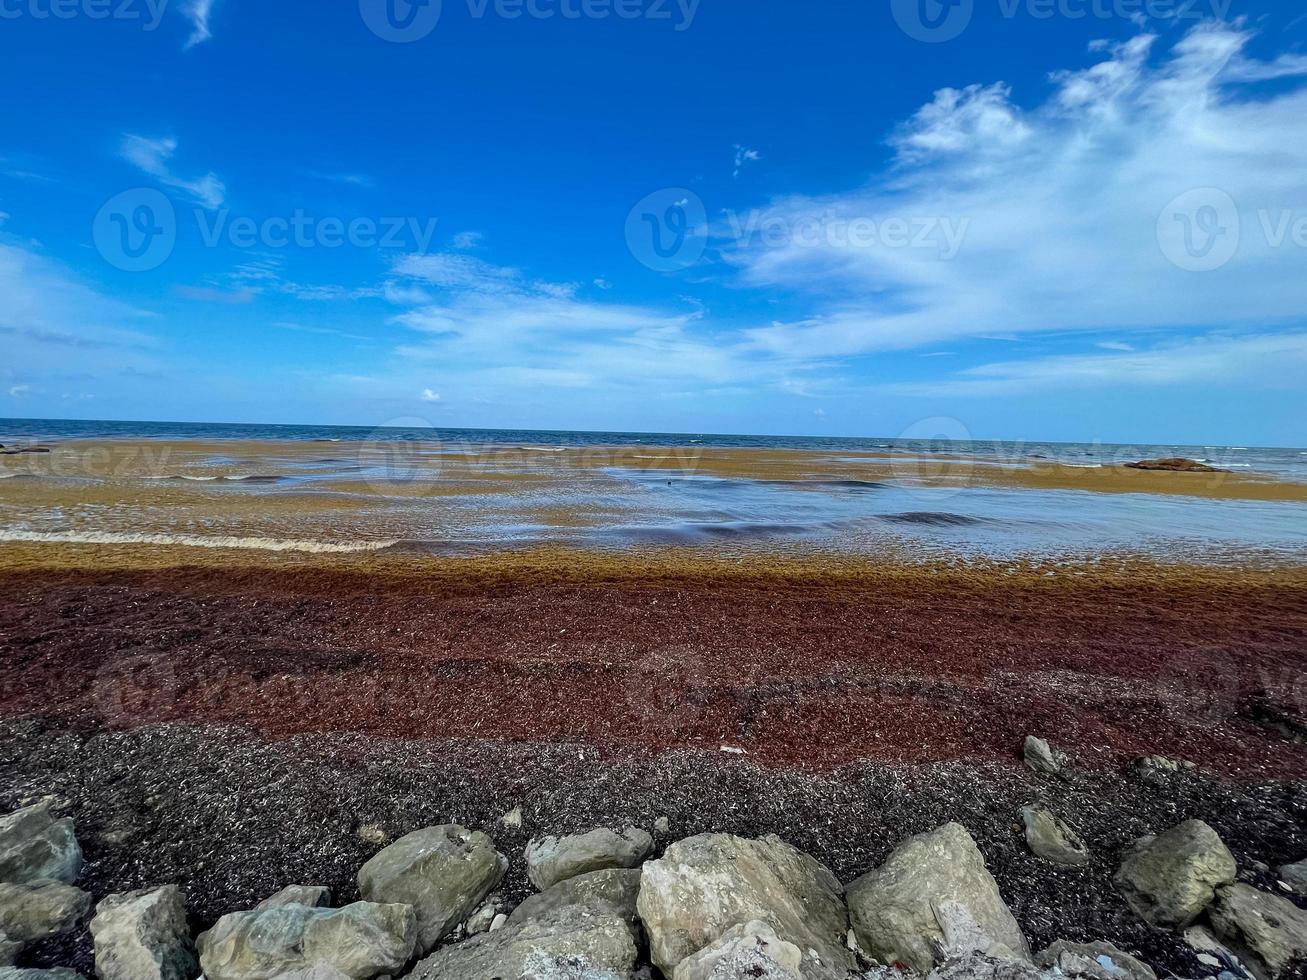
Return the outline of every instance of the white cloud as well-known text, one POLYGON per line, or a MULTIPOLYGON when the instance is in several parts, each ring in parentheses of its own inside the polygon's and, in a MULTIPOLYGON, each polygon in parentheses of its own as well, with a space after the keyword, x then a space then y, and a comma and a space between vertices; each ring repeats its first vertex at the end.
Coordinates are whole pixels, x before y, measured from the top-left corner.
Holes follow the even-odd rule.
POLYGON ((950 378, 937 382, 889 384, 880 389, 891 394, 937 397, 954 396, 983 397, 1072 388, 1155 387, 1177 385, 1207 385, 1226 391, 1245 385, 1261 390, 1276 387, 1300 387, 1307 372, 1307 332, 1237 336, 1210 336, 1163 344, 1145 351, 1065 355, 986 364, 964 370, 950 378))
POLYGON ((424 388, 421 394, 421 401, 432 403, 441 401, 441 395, 430 388, 424 388))
POLYGON ((11 386, 8 390, 9 397, 18 398, 22 397, 31 391, 31 385, 25 384, 11 386))
POLYGON ((759 151, 736 144, 734 148, 735 152, 734 161, 733 178, 738 178, 744 168, 745 164, 761 160, 761 155, 759 151))
POLYGON ((208 40, 212 37, 209 23, 210 17, 215 0, 186 0, 182 10, 183 14, 191 21, 192 31, 185 44, 185 48, 189 49, 208 40))
POLYGON ((482 243, 484 237, 481 232, 471 231, 464 231, 454 235, 452 241, 452 245, 455 249, 462 250, 467 250, 479 247, 482 243))
POLYGON ((1157 40, 1147 34, 1107 49, 1095 66, 1053 74, 1054 91, 1044 104, 1023 110, 1003 83, 944 90, 894 135, 896 163, 880 180, 850 194, 774 200, 769 211, 791 228, 816 227, 811 241, 722 242, 726 259, 738 268, 741 285, 792 290, 811 298, 813 315, 750 332, 760 351, 795 358, 839 357, 933 345, 961 338, 1094 329, 1119 333, 1229 326, 1259 329, 1297 322, 1307 305, 1306 251, 1289 243, 1270 245, 1261 215, 1307 217, 1307 189, 1297 148, 1307 145, 1307 59, 1295 56, 1256 62, 1246 51, 1252 34, 1238 26, 1205 23, 1150 61, 1157 40), (1226 267, 1202 274, 1170 263, 1158 243, 1158 222, 1171 201, 1194 188, 1219 188, 1237 202, 1243 226, 1238 252, 1226 267), (881 236, 853 245, 824 233, 858 219, 949 223, 967 229, 956 257, 945 261, 938 247, 893 247, 881 236), (1273 79, 1280 84, 1250 89, 1248 81, 1273 79))
POLYGON ((177 140, 170 138, 154 139, 131 134, 126 134, 120 147, 123 158, 164 185, 181 190, 194 198, 197 202, 210 209, 221 208, 225 198, 225 185, 213 172, 195 179, 184 179, 172 173, 168 163, 178 147, 177 140))

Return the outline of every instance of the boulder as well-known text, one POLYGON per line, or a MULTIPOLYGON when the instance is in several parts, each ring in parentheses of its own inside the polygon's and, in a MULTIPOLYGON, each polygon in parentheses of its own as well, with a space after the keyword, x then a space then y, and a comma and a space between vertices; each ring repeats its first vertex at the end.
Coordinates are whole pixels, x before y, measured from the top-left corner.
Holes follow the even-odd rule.
POLYGON ((1307 859, 1298 862, 1281 866, 1278 870, 1280 879, 1298 894, 1307 896, 1307 859))
POLYGON ((469 936, 475 935, 489 931, 496 919, 501 915, 506 903, 503 896, 499 894, 492 894, 485 899, 466 921, 463 926, 465 934, 469 936))
POLYGON ((1277 980, 1292 973, 1296 976, 1307 963, 1307 913, 1285 899, 1241 883, 1218 889, 1215 901, 1208 912, 1214 931, 1259 980, 1277 980))
POLYGON ((1255 980, 1252 974, 1243 964, 1237 955, 1223 944, 1206 927, 1195 925, 1183 931, 1183 940, 1194 953, 1197 960, 1210 969, 1219 970, 1222 975, 1221 980, 1255 980))
POLYGON ((779 938, 797 946, 803 954, 800 974, 806 978, 844 978, 855 962, 845 945, 848 923, 839 882, 821 863, 772 835, 755 840, 723 834, 706 834, 671 844, 661 859, 644 864, 637 910, 649 937, 652 962, 669 977, 681 961, 716 941, 732 927, 756 920, 769 924, 779 938))
POLYGON ((772 928, 765 922, 754 920, 733 927, 711 944, 681 961, 675 969, 673 980, 735 980, 746 977, 770 980, 798 980, 802 955, 798 947, 778 937, 772 928))
POLYGON ((90 894, 57 881, 42 880, 24 884, 0 884, 0 931, 12 942, 25 945, 59 935, 72 929, 88 912, 93 901, 90 894))
POLYGON ((83 863, 82 853, 74 833, 72 818, 53 819, 46 802, 19 810, 0 818, 0 882, 21 884, 39 880, 52 880, 71 885, 75 882, 83 863))
POLYGON ((847 890, 850 915, 858 944, 864 952, 884 963, 901 962, 924 974, 949 957, 976 951, 997 959, 1031 960, 1029 947, 971 835, 960 824, 952 823, 911 838, 898 846, 882 866, 851 883, 847 890))
POLYGON ((198 971, 198 963, 187 920, 184 899, 176 885, 112 895, 100 901, 89 927, 94 941, 96 973, 101 980, 190 980, 198 971))
POLYGON ((73 970, 64 968, 44 969, 23 969, 11 967, 0 967, 0 980, 86 980, 81 974, 73 970))
POLYGON ((4 967, 12 965, 23 948, 24 944, 15 940, 11 940, 4 934, 0 932, 0 967, 4 967))
POLYGON ((1035 962, 1040 968, 1056 971, 1064 976, 1089 980, 1157 980, 1155 972, 1146 964, 1108 942, 1076 943, 1058 940, 1035 956, 1035 962))
POLYGON ((1228 472, 1194 460, 1186 458, 1170 458, 1154 459, 1125 463, 1126 468, 1141 470, 1181 472, 1212 473, 1219 473, 1228 472))
POLYGON ((525 847, 525 855, 529 879, 536 888, 543 891, 564 880, 595 871, 617 868, 635 868, 642 864, 652 851, 653 843, 651 836, 643 830, 630 827, 619 833, 603 827, 580 835, 534 839, 525 847))
POLYGON ((198 942, 200 964, 207 980, 269 980, 300 971, 306 976, 342 976, 351 980, 368 980, 384 973, 397 973, 412 958, 418 930, 413 910, 409 905, 359 902, 342 909, 321 909, 293 903, 260 911, 253 910, 225 915, 198 942))
POLYGON ((282 889, 255 906, 255 912, 290 904, 306 905, 312 908, 325 908, 330 907, 332 900, 331 890, 325 886, 290 885, 282 889))
POLYGON ((1029 806, 1023 808, 1023 819, 1025 827, 1025 836, 1032 853, 1051 862, 1071 866, 1085 865, 1089 859, 1087 848, 1078 835, 1048 810, 1029 806))
POLYGON ((1046 741, 1032 735, 1026 737, 1023 748, 1023 757, 1026 765, 1034 771, 1055 776, 1061 771, 1063 761, 1060 753, 1055 753, 1046 741))
POLYGON ((636 944, 625 921, 618 916, 571 905, 443 948, 418 964, 408 980, 488 980, 495 977, 516 980, 628 980, 637 956, 636 944))
POLYGON ((465 921, 501 881, 508 867, 507 859, 497 851, 491 838, 481 832, 471 831, 457 825, 444 825, 415 831, 401 838, 381 851, 365 864, 357 874, 361 895, 370 902, 411 904, 417 917, 419 953, 425 953, 465 921))
POLYGON ((1182 929, 1192 923, 1212 901, 1217 888, 1234 882, 1237 871, 1236 861, 1215 831, 1201 820, 1189 820, 1155 837, 1140 838, 1129 850, 1115 878, 1116 883, 1135 912, 1147 922, 1159 928, 1182 929))
POLYGON ((515 925, 558 908, 575 905, 582 906, 594 912, 605 912, 618 915, 634 927, 640 922, 636 906, 642 875, 641 869, 607 869, 586 874, 565 880, 545 891, 529 897, 514 909, 508 918, 508 924, 515 925))

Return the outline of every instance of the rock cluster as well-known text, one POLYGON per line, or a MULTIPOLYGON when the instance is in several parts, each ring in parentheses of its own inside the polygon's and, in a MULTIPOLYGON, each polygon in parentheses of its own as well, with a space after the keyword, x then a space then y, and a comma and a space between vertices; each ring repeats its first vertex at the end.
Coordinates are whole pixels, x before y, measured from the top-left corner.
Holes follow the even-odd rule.
MULTIPOLYGON (((98 978, 108 980, 219 980, 492 980, 899 980, 912 974, 936 980, 1158 980, 1149 965, 1107 941, 1059 941, 1033 953, 970 831, 956 822, 902 840, 879 865, 844 883, 819 861, 775 836, 752 838, 714 832, 672 842, 656 857, 650 834, 631 827, 530 840, 523 854, 526 870, 539 891, 512 909, 497 890, 510 864, 488 834, 454 824, 422 828, 381 847, 357 874, 363 900, 336 909, 323 886, 289 885, 250 908, 226 914, 193 941, 182 890, 172 885, 102 897, 89 923, 98 978)), ((1239 882, 1236 861, 1214 829, 1191 819, 1136 842, 1121 854, 1115 883, 1125 901, 1148 926, 1182 935, 1199 963, 1225 980, 1288 980, 1307 971, 1307 913, 1286 898, 1239 882)), ((44 804, 0 818, 0 924, 0 980, 77 980, 75 971, 21 969, 24 947, 74 929, 91 915, 92 897, 74 886, 81 859, 71 820, 56 820, 44 804)), ((1031 804, 1021 813, 1030 850, 1046 861, 1075 866, 1089 861, 1090 847, 1053 813, 1031 804)), ((1056 776, 1068 762, 1045 744, 1034 747, 1035 772, 1056 776)), ((1280 868, 1285 892, 1303 885, 1301 863, 1280 868)))

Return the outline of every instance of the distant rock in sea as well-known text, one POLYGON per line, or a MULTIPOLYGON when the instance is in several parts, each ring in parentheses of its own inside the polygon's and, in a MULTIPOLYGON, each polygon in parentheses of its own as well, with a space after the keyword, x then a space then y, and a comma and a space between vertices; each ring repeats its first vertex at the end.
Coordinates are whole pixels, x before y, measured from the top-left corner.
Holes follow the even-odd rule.
POLYGON ((1190 459, 1177 457, 1139 461, 1125 464, 1126 468, 1155 471, 1214 473, 1230 472, 1190 459))

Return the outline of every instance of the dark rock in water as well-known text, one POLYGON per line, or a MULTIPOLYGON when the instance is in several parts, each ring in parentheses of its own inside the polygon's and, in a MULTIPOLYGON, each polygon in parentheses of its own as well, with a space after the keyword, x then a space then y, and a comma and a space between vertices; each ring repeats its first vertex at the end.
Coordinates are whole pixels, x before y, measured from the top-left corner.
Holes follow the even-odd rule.
POLYGON ((1127 468, 1154 471, 1217 473, 1230 472, 1190 459, 1178 457, 1138 461, 1124 464, 1127 468))

